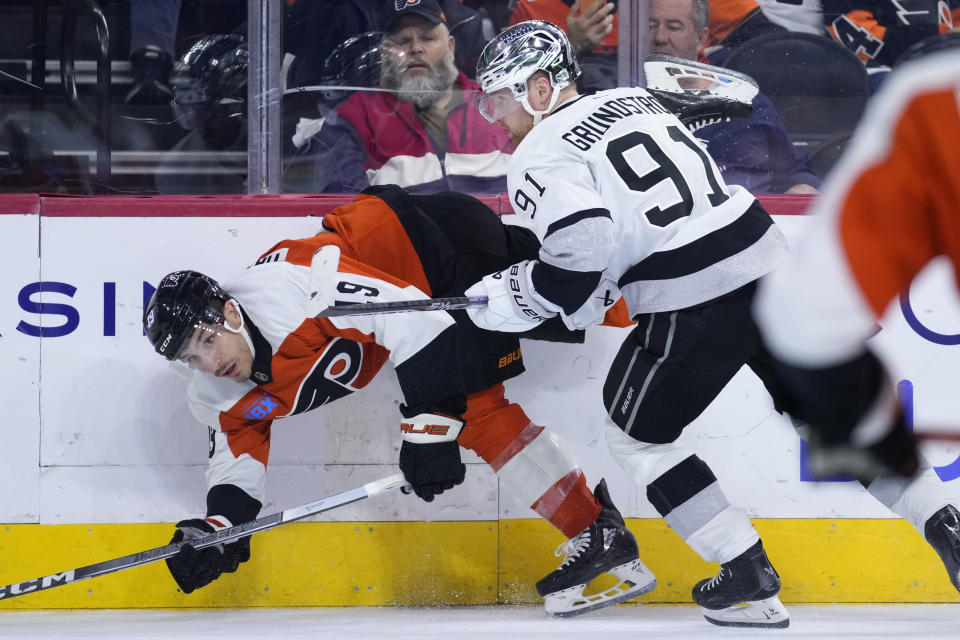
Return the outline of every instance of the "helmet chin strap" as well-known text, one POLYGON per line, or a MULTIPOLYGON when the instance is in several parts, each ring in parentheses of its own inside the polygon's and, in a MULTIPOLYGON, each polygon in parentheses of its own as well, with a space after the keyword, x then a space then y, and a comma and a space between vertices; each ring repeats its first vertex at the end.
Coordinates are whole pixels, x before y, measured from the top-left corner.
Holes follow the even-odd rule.
POLYGON ((553 91, 548 104, 544 110, 540 111, 534 109, 529 103, 529 92, 525 93, 520 100, 521 104, 528 113, 532 115, 534 120, 533 123, 535 126, 547 115, 554 109, 558 101, 560 94, 560 90, 553 86, 553 91))

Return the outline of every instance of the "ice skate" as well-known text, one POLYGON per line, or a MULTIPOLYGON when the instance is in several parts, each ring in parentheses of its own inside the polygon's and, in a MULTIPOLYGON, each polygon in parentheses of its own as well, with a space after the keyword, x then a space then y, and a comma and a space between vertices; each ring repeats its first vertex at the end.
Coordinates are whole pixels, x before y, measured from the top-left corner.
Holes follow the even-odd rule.
POLYGON ((561 566, 536 583, 537 593, 544 597, 546 613, 555 617, 572 617, 619 603, 649 592, 656 587, 656 579, 639 558, 637 545, 634 536, 625 526, 622 516, 611 501, 605 483, 602 479, 593 492, 602 507, 600 514, 591 525, 558 547, 556 554, 565 556, 561 566), (606 572, 619 579, 620 583, 600 593, 584 596, 584 590, 590 581, 606 572))
POLYGON ((924 529, 925 538, 938 554, 943 562, 953 586, 960 592, 960 512, 952 505, 947 505, 939 510, 927 520, 924 529))
POLYGON ((789 614, 777 596, 780 590, 780 579, 767 557, 760 540, 737 558, 722 565, 719 573, 713 578, 702 580, 695 585, 692 594, 694 602, 702 607, 703 616, 711 623, 721 626, 785 628, 789 626, 789 614))

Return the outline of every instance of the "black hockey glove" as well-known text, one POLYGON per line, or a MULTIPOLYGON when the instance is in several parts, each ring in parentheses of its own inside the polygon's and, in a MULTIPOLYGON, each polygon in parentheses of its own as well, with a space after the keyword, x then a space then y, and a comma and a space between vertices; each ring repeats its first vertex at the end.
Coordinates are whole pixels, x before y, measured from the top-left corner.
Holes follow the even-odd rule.
POLYGON ((435 496, 462 483, 465 477, 465 465, 461 462, 459 445, 456 439, 463 425, 463 421, 444 415, 423 413, 403 422, 401 426, 403 440, 400 451, 399 466, 406 480, 411 484, 416 495, 427 502, 432 502, 435 496))
MULTIPOLYGON (((250 559, 250 536, 231 543, 213 546, 198 550, 194 549, 189 543, 183 546, 178 554, 166 560, 169 571, 181 590, 187 594, 212 582, 225 572, 235 572, 240 564, 250 559)), ((232 526, 228 520, 220 515, 203 519, 187 519, 176 523, 177 529, 170 543, 178 543, 185 540, 189 541, 232 526)))

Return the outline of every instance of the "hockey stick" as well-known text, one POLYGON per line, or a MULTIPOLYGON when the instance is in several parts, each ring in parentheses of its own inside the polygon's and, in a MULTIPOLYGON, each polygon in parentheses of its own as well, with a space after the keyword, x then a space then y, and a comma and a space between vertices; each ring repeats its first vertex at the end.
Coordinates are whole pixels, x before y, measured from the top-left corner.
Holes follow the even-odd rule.
POLYGON ((361 303, 351 303, 337 302, 335 290, 338 280, 338 265, 340 257, 340 249, 334 245, 328 245, 318 250, 312 257, 308 284, 309 298, 306 312, 318 318, 416 311, 448 311, 486 305, 489 299, 485 296, 434 298, 415 300, 361 303))
POLYGON ((488 301, 487 296, 472 296, 468 297, 431 298, 420 300, 336 305, 322 310, 315 317, 332 317, 381 313, 390 313, 416 311, 441 311, 457 310, 486 305, 488 301))
POLYGON ((168 545, 78 568, 0 587, 0 600, 61 586, 165 559, 177 555, 183 545, 188 544, 196 549, 200 549, 232 541, 341 506, 397 488, 405 487, 407 483, 401 473, 393 475, 338 494, 222 530, 188 541, 168 545))

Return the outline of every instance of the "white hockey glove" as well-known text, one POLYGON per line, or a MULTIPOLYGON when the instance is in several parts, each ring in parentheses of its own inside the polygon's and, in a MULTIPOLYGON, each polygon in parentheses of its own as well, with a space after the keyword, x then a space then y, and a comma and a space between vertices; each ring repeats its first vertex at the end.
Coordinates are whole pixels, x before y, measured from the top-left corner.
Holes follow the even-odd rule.
POLYGON ((604 278, 583 305, 569 316, 564 315, 563 320, 568 329, 574 330, 581 329, 603 322, 606 313, 622 296, 616 283, 610 279, 604 278))
POLYGON ((536 327, 548 319, 555 316, 557 312, 549 311, 535 297, 529 273, 530 269, 530 261, 523 261, 509 267, 503 271, 486 276, 480 281, 466 290, 465 296, 488 296, 487 306, 467 308, 467 313, 474 324, 483 329, 505 332, 524 332, 536 327))
POLYGON ((457 438, 464 423, 457 418, 439 414, 423 413, 401 422, 402 440, 399 461, 400 469, 418 497, 428 502, 432 502, 435 496, 462 483, 465 477, 465 466, 461 461, 457 438))
POLYGON ((167 559, 166 563, 172 576, 182 591, 187 594, 212 582, 225 572, 235 572, 240 564, 250 559, 250 536, 246 537, 232 543, 216 545, 197 550, 190 545, 189 541, 232 526, 229 520, 223 516, 210 516, 212 517, 182 520, 176 524, 177 529, 170 543, 187 541, 178 554, 167 559))

